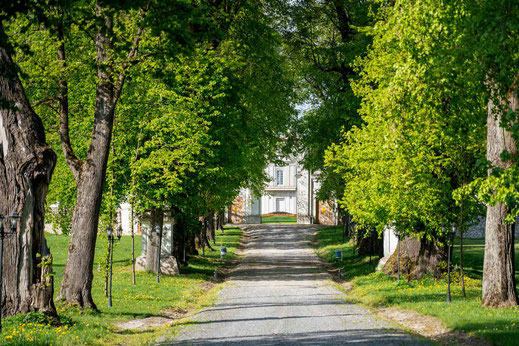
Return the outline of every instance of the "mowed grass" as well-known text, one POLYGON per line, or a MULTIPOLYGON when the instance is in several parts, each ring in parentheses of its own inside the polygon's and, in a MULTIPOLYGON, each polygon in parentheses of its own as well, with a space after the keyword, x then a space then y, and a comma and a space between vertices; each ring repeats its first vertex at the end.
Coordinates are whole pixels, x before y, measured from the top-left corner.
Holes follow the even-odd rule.
POLYGON ((270 216, 266 216, 262 217, 262 223, 265 224, 296 224, 297 222, 297 218, 296 216, 276 215, 272 215, 270 216))
MULTIPOLYGON (((220 285, 209 284, 215 270, 237 257, 235 253, 243 233, 239 228, 226 228, 223 232, 217 231, 216 244, 227 246, 227 257, 220 259, 219 245, 213 252, 206 248, 205 255, 195 256, 191 259, 188 266, 181 269, 182 274, 177 276, 160 275, 160 283, 156 283, 156 273, 137 272, 136 285, 132 285, 131 260, 131 237, 123 236, 120 242, 116 243, 114 249, 113 267, 112 308, 107 308, 107 299, 104 294, 104 274, 100 266, 106 257, 106 237, 100 235, 97 240, 92 294, 99 311, 83 310, 62 304, 56 305, 63 324, 61 327, 51 327, 40 314, 19 315, 5 319, 0 344, 34 345, 125 344, 143 344, 152 343, 159 337, 171 337, 182 323, 178 323, 171 327, 159 327, 149 330, 119 330, 117 323, 130 320, 156 316, 164 316, 166 311, 181 312, 200 308, 211 303, 220 285)), ((56 297, 62 280, 66 259, 69 236, 47 235, 48 243, 54 258, 55 284, 56 297)), ((141 237, 136 237, 135 248, 137 257, 141 252, 141 237)))
MULTIPOLYGON (((451 286, 452 302, 446 303, 446 296, 447 284, 445 279, 438 280, 428 277, 421 280, 407 282, 406 276, 402 277, 399 284, 396 279, 381 272, 374 272, 378 258, 369 263, 369 257, 360 257, 353 254, 353 243, 342 243, 341 230, 338 226, 319 230, 317 252, 320 256, 330 262, 335 262, 334 266, 341 269, 343 276, 353 284, 353 289, 347 293, 350 300, 373 307, 392 306, 413 310, 423 314, 441 319, 449 328, 466 331, 471 334, 483 337, 498 345, 519 345, 519 308, 490 309, 481 307, 481 281, 483 262, 484 239, 464 239, 465 280, 467 297, 462 297, 458 271, 453 272, 453 282, 451 286), (343 262, 334 260, 334 251, 343 247, 343 262)), ((459 239, 456 239, 456 245, 454 251, 454 264, 459 263, 459 239)), ((516 277, 519 277, 519 260, 516 255, 516 277)), ((516 254, 519 250, 519 242, 515 243, 516 254)))
MULTIPOLYGON (((483 274, 483 258, 485 243, 485 239, 464 239, 463 252, 465 273, 472 277, 472 278, 481 279, 483 274)), ((516 255, 515 258, 516 280, 519 280, 519 239, 516 239, 515 244, 515 251, 516 255)), ((455 247, 453 263, 459 263, 459 237, 455 242, 455 247)))

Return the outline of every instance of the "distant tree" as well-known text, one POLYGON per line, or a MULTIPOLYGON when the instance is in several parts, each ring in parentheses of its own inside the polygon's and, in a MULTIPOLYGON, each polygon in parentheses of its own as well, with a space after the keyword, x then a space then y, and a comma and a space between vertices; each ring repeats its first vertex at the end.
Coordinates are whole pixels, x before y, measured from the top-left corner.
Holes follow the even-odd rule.
POLYGON ((284 49, 289 56, 297 83, 300 100, 304 105, 300 119, 296 123, 289 139, 299 151, 303 153, 303 166, 312 171, 320 171, 321 188, 318 195, 321 200, 337 197, 341 193, 344 181, 330 169, 324 167, 324 153, 331 144, 340 142, 342 130, 349 131, 353 125, 361 125, 361 118, 358 113, 360 98, 352 92, 352 83, 360 77, 354 67, 355 61, 366 54, 372 38, 363 29, 371 23, 372 19, 369 15, 370 9, 377 5, 370 1, 363 2, 344 0, 331 0, 323 1, 306 0, 287 2, 272 9, 280 16, 279 22, 284 41, 284 49))

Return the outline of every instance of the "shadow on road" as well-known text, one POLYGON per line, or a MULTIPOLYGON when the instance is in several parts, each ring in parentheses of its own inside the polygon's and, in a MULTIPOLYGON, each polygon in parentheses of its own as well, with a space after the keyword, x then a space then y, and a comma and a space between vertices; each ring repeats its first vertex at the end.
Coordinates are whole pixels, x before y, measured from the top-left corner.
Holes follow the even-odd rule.
POLYGON ((310 247, 311 236, 317 227, 313 226, 287 225, 256 225, 247 227, 247 244, 246 255, 241 264, 230 274, 230 284, 221 291, 217 304, 202 311, 189 321, 174 345, 337 345, 342 344, 383 345, 423 344, 422 340, 402 331, 391 329, 391 325, 374 317, 368 310, 340 299, 345 296, 328 284, 329 275, 316 255, 310 247))
MULTIPOLYGON (((327 331, 317 332, 281 334, 274 335, 264 334, 258 334, 240 339, 241 340, 222 338, 205 338, 193 339, 188 342, 170 343, 168 345, 227 345, 231 346, 236 345, 244 346, 249 345, 340 345, 344 344, 353 345, 395 345, 418 344, 416 339, 411 340, 409 336, 387 330, 381 332, 379 329, 350 329, 343 331, 327 331)), ((429 343, 424 340, 424 345, 429 343)))

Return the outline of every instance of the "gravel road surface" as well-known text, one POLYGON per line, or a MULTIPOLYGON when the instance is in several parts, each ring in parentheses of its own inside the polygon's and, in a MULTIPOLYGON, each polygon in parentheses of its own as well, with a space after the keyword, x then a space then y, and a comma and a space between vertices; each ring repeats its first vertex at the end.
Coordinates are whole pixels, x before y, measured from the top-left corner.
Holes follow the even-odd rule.
POLYGON ((173 344, 178 345, 279 345, 287 344, 324 345, 356 344, 371 345, 405 345, 424 344, 423 340, 397 329, 385 321, 378 319, 366 309, 340 299, 345 295, 330 285, 330 277, 309 245, 311 234, 316 230, 316 226, 286 225, 259 225, 246 227, 249 239, 246 255, 243 261, 232 273, 228 284, 221 290, 216 304, 194 316, 193 323, 181 331, 179 336, 173 344))

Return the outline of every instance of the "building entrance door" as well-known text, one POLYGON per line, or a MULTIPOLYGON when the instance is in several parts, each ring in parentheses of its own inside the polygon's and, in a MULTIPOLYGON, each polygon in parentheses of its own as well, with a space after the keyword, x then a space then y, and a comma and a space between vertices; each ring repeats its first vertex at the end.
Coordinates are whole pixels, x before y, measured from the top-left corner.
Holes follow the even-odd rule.
POLYGON ((282 212, 286 211, 285 206, 285 198, 277 198, 276 201, 276 211, 278 212, 282 212))

